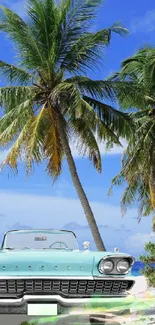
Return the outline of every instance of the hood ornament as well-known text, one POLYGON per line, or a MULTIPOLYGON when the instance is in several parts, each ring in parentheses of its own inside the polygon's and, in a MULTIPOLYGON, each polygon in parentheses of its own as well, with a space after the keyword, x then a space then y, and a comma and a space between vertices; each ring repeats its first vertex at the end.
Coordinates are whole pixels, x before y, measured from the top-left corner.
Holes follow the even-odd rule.
POLYGON ((84 246, 85 251, 89 251, 90 243, 89 241, 84 241, 83 244, 83 248, 84 246))

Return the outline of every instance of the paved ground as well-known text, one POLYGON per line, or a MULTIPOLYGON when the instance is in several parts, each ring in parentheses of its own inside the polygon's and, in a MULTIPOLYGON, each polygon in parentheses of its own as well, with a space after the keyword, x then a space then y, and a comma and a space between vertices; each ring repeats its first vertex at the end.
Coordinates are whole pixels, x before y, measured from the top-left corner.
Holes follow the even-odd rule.
MULTIPOLYGON (((107 325, 105 324, 112 325, 121 325, 121 323, 113 320, 107 319, 105 321, 101 322, 101 317, 97 317, 95 320, 94 318, 89 316, 90 315, 80 316, 75 315, 73 316, 65 317, 56 321, 57 322, 51 323, 52 322, 41 323, 44 325, 52 325, 50 324, 59 325, 87 325, 94 324, 92 325, 98 324, 102 324, 107 325), (91 322, 90 320, 91 317, 91 322)), ((28 322, 33 319, 29 317, 18 316, 14 315, 4 316, 6 315, 0 315, 0 324, 3 325, 18 325, 22 323, 23 322, 23 325, 29 325, 25 323, 24 322, 28 322)))
MULTIPOLYGON (((18 325, 22 323, 23 322, 28 322, 32 320, 32 317, 19 316, 13 315, 6 316, 4 315, 0 315, 0 324, 3 325, 18 325)), ((52 325, 50 324, 59 325, 66 325, 77 324, 79 320, 77 316, 72 316, 74 317, 65 317, 53 323, 48 321, 45 323, 41 323, 44 325, 52 325)), ((89 318, 89 316, 85 316, 80 319, 80 325, 90 325, 89 318)), ((34 322, 36 320, 37 322, 37 318, 35 319, 33 318, 34 322)), ((22 325, 28 325, 26 323, 22 325)))
MULTIPOLYGON (((140 325, 155 325, 155 314, 151 316, 152 312, 147 311, 144 316, 132 315, 130 319, 130 316, 126 317, 126 315, 116 315, 108 314, 104 315, 104 316, 100 314, 96 315, 73 315, 65 317, 62 318, 54 322, 48 321, 50 320, 44 318, 44 321, 38 323, 37 318, 33 318, 33 322, 39 325, 53 325, 51 324, 58 325, 88 325, 92 324, 93 325, 97 324, 104 325, 131 325, 135 324, 140 325)), ((32 318, 30 317, 11 315, 8 316, 4 315, 0 315, 0 325, 25 325, 32 324, 32 318)))

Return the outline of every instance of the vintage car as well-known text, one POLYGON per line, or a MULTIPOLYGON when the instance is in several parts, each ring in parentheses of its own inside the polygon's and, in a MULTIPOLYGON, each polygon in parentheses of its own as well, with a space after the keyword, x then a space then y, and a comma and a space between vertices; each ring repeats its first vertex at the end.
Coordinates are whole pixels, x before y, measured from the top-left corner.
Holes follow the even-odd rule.
POLYGON ((105 298, 127 297, 129 291, 134 285, 134 277, 131 276, 131 268, 134 262, 134 258, 128 254, 106 252, 90 251, 88 242, 84 242, 85 250, 79 251, 75 233, 68 230, 55 230, 51 229, 43 230, 38 230, 12 230, 7 232, 4 236, 0 253, 0 314, 25 314, 33 316, 46 315, 56 315, 65 313, 73 307, 86 306, 91 302, 93 307, 93 303, 103 306, 105 298))

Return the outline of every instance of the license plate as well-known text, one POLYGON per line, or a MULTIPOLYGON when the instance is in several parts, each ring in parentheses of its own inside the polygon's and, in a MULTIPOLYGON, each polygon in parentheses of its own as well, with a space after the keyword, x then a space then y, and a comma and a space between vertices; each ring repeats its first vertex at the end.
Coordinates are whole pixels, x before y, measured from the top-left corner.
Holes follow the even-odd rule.
POLYGON ((31 303, 33 304, 28 304, 27 307, 27 315, 30 316, 56 316, 57 314, 57 304, 37 304, 31 303))

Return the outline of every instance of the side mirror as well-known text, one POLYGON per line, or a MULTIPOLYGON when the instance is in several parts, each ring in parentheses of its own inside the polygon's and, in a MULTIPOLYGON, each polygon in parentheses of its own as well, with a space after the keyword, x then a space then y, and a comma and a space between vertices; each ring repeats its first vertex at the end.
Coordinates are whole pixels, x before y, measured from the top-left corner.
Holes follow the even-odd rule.
POLYGON ((88 241, 84 241, 83 244, 83 246, 85 250, 89 250, 90 244, 90 242, 88 241))

